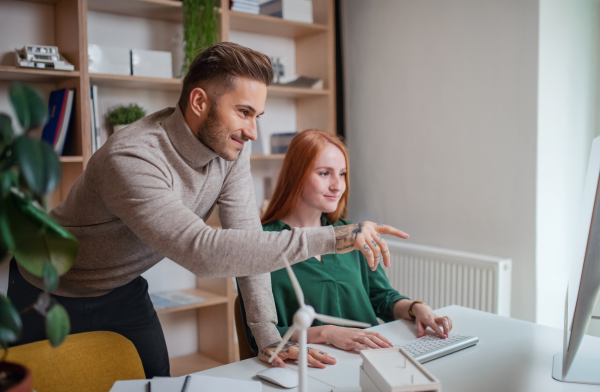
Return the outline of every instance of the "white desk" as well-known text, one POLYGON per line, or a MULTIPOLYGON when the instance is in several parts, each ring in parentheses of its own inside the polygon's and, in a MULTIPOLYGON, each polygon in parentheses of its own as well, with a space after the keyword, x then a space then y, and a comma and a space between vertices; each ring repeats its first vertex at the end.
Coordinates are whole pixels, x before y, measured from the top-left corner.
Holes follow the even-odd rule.
MULTIPOLYGON (((562 351, 562 330, 456 306, 452 306, 436 310, 437 314, 450 316, 453 320, 453 333, 478 336, 481 341, 475 346, 424 364, 424 367, 432 373, 441 381, 444 392, 495 391, 600 391, 600 387, 587 385, 556 382, 552 377, 552 358, 555 353, 562 351)), ((309 345, 320 348, 337 358, 338 363, 324 369, 308 368, 310 391, 329 391, 334 387, 357 387, 359 382, 360 356, 355 352, 346 352, 329 346, 315 345, 309 345)), ((200 372, 201 374, 249 380, 254 379, 257 372, 268 367, 256 358, 243 361, 200 372)), ((402 320, 370 328, 381 333, 394 343, 398 344, 414 338, 416 334, 416 328, 413 323, 402 320)), ((600 355, 600 338, 586 336, 579 352, 600 355)), ((263 391, 283 390, 263 381, 263 391)), ((293 369, 298 368, 288 361, 287 366, 293 369)))

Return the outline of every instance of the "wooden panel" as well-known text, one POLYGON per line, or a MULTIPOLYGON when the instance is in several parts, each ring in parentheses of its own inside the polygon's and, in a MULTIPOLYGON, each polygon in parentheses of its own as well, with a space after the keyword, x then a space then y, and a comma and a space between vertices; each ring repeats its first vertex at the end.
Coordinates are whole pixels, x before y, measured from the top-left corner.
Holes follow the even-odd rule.
POLYGON ((160 315, 174 312, 219 305, 228 303, 229 299, 227 296, 219 295, 213 293, 205 290, 196 288, 196 289, 181 290, 182 292, 199 297, 204 298, 206 301, 187 305, 175 307, 164 309, 160 309, 155 312, 160 315))
POLYGON ((227 304, 198 309, 198 348, 199 352, 223 363, 229 363, 233 361, 235 354, 234 352, 235 348, 233 344, 234 334, 234 330, 233 307, 231 302, 227 304))
POLYGON ((80 44, 80 35, 84 33, 81 18, 79 11, 78 0, 62 0, 55 5, 55 28, 56 46, 58 46, 60 54, 64 56, 71 63, 75 66, 75 70, 81 70, 81 64, 82 56, 80 44))
POLYGON ((233 285, 232 278, 205 278, 197 277, 197 287, 201 287, 202 289, 221 296, 230 297, 233 299, 233 285))
POLYGON ((220 362, 214 359, 200 353, 196 353, 173 358, 169 360, 170 364, 171 374, 172 377, 178 377, 192 373, 217 367, 226 364, 225 362, 220 362))
POLYGON ((89 75, 90 83, 93 85, 105 86, 109 87, 122 88, 151 89, 158 89, 174 91, 180 91, 182 87, 182 80, 177 78, 162 78, 144 77, 129 75, 94 74, 93 73, 89 75))
POLYGON ((301 131, 308 129, 314 128, 332 132, 335 133, 335 128, 331 122, 330 97, 323 97, 321 98, 308 99, 302 100, 298 100, 296 105, 297 111, 297 128, 301 131))
POLYGON ((81 156, 60 156, 59 159, 61 163, 82 163, 83 161, 83 157, 81 156))
POLYGON ((0 80, 7 81, 14 81, 12 80, 27 82, 54 83, 71 79, 77 79, 81 76, 79 71, 60 71, 37 69, 20 68, 12 66, 0 66, 0 80))
POLYGON ((291 38, 296 38, 320 33, 327 31, 327 27, 319 24, 311 24, 287 20, 279 18, 262 15, 254 15, 240 12, 228 11, 229 15, 229 20, 230 30, 248 32, 269 35, 291 38))
POLYGON ((82 162, 61 162, 61 169, 62 170, 61 177, 61 182, 55 190, 50 196, 49 201, 49 210, 55 207, 59 204, 65 199, 74 183, 83 171, 83 167, 82 162))
POLYGON ((182 22, 183 19, 182 2, 170 0, 88 0, 88 6, 89 10, 132 16, 154 19, 165 20, 175 22, 182 22))

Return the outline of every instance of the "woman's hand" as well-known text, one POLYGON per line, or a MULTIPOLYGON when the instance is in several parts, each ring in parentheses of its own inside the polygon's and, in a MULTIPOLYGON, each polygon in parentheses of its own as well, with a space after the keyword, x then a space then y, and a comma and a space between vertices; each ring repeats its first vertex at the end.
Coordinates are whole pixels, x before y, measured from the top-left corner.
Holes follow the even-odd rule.
POLYGON ((393 235, 400 238, 407 239, 409 235, 400 230, 390 226, 366 221, 366 222, 334 227, 335 236, 336 238, 335 251, 339 254, 347 253, 354 250, 360 250, 364 255, 371 269, 374 271, 382 259, 385 267, 390 267, 390 256, 387 244, 381 235, 386 234, 393 235))
MULTIPOLYGON (((290 359, 298 359, 299 344, 294 342, 287 342, 271 364, 275 367, 287 368, 283 360, 290 359)), ((308 347, 308 356, 307 354, 308 363, 318 368, 326 368, 325 364, 335 364, 337 360, 324 352, 314 348, 308 347)), ((270 345, 260 350, 259 351, 259 359, 267 363, 274 353, 279 343, 279 342, 270 345)))
POLYGON ((394 347, 392 343, 382 335, 376 332, 353 328, 347 328, 329 325, 322 327, 323 340, 333 345, 338 348, 345 350, 351 350, 353 349, 362 350, 368 347, 375 349, 382 348, 389 348, 394 347))
POLYGON ((429 327, 437 333, 442 338, 447 338, 452 328, 452 320, 447 316, 440 317, 436 315, 428 305, 416 303, 413 307, 412 311, 415 316, 415 322, 417 326, 417 337, 423 337, 426 328, 429 327))

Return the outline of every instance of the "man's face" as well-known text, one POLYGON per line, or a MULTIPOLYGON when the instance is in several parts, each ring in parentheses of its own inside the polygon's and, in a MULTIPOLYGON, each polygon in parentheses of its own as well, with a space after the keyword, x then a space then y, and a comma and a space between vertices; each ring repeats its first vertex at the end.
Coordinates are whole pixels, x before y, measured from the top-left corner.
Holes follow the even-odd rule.
POLYGON ((200 141, 217 153, 222 158, 229 161, 237 159, 240 152, 248 140, 256 140, 257 136, 256 118, 264 112, 267 90, 266 85, 258 81, 246 78, 236 78, 235 87, 220 97, 216 105, 213 103, 206 118, 198 127, 197 134, 200 141))

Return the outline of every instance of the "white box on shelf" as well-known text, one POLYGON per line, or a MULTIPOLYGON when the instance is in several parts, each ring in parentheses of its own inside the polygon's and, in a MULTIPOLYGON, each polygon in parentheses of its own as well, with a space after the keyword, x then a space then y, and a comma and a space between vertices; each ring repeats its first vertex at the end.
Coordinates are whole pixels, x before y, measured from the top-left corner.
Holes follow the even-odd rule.
POLYGON ((313 23, 312 1, 308 0, 282 0, 282 15, 283 19, 307 23, 313 23))
POLYGON ((131 49, 132 73, 135 76, 166 78, 173 78, 172 65, 172 52, 136 49, 131 49))
POLYGON ((88 44, 88 54, 89 62, 88 69, 90 73, 110 74, 127 75, 131 75, 131 69, 130 50, 122 48, 106 46, 94 44, 88 44))

